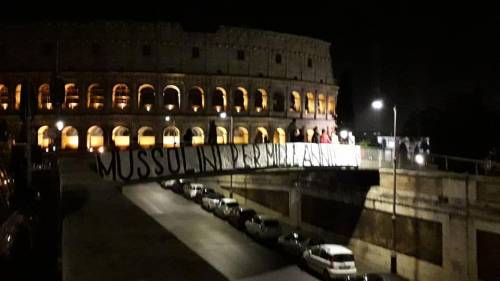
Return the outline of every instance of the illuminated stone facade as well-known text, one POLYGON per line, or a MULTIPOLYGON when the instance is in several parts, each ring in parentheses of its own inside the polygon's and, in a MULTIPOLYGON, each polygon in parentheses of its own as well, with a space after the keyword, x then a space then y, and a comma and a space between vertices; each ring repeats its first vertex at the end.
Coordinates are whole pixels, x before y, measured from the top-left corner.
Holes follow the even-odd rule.
POLYGON ((22 81, 29 81, 35 88, 33 95, 38 108, 34 121, 33 137, 44 148, 62 148, 66 150, 96 150, 102 147, 168 146, 178 145, 189 128, 193 133, 193 143, 208 143, 209 121, 215 121, 219 143, 230 142, 230 118, 220 119, 219 113, 224 112, 233 117, 233 139, 235 143, 284 142, 286 128, 293 118, 297 118, 297 126, 311 133, 314 126, 331 131, 335 126, 335 108, 338 88, 333 77, 330 49, 330 43, 301 36, 249 29, 222 27, 212 33, 190 32, 175 24, 155 23, 94 22, 90 23, 47 23, 0 26, 0 118, 6 118, 13 136, 19 129, 18 112, 22 81), (65 102, 56 107, 50 99, 50 80, 56 69, 65 82, 65 102), (65 123, 59 132, 54 125, 58 119, 65 123))

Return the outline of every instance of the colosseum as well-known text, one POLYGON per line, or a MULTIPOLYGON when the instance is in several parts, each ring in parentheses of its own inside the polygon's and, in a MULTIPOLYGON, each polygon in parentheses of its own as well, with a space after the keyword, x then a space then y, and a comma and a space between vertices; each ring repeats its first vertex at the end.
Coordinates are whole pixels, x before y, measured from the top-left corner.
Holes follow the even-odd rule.
POLYGON ((282 143, 286 141, 286 129, 293 118, 297 119, 297 127, 304 129, 307 141, 311 140, 313 126, 333 132, 335 128, 335 108, 338 88, 333 77, 330 43, 302 36, 235 27, 220 27, 214 32, 208 33, 185 31, 180 24, 124 22, 46 23, 10 24, 0 26, 0 115, 7 123, 9 133, 14 136, 20 132, 21 124, 19 113, 23 83, 28 82, 32 89, 30 96, 37 109, 33 118, 32 139, 46 151, 59 150, 101 151, 105 149, 161 146, 165 148, 179 146, 183 141, 183 136, 189 129, 193 133, 192 144, 197 145, 208 142, 208 132, 211 121, 216 123, 217 144, 232 142, 237 144, 267 142, 282 143), (51 82, 55 74, 64 81, 64 102, 56 105, 51 98, 51 82), (223 111, 228 117, 221 118, 223 111))

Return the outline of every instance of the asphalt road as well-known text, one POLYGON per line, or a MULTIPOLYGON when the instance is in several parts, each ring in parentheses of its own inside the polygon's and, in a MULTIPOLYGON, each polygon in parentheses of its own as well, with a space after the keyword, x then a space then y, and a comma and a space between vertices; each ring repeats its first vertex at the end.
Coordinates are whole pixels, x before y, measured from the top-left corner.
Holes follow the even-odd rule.
MULTIPOLYGON (((250 238, 243 232, 237 230, 225 221, 204 210, 197 204, 171 191, 162 189, 157 183, 144 183, 123 187, 123 194, 135 204, 153 218, 167 230, 229 280, 267 280, 271 281, 280 280, 298 281, 319 280, 314 276, 302 270, 295 264, 286 258, 276 249, 271 246, 264 246, 250 238)), ((377 270, 372 268, 368 265, 357 263, 359 273, 377 270)), ((205 280, 211 280, 209 275, 205 280)))

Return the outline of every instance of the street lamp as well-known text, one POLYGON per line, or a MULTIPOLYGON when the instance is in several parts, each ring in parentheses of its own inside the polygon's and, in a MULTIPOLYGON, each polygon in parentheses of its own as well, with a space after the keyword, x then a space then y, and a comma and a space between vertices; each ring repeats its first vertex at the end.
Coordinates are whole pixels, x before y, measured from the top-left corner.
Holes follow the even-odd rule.
MULTIPOLYGON (((393 153, 393 194, 392 211, 392 215, 391 219, 392 223, 392 234, 391 257, 391 273, 397 274, 397 266, 396 243, 396 175, 397 175, 396 171, 397 163, 396 151, 397 119, 397 108, 395 104, 393 107, 393 136, 394 140, 393 153)), ((382 100, 378 99, 373 101, 371 105, 376 110, 380 110, 385 106, 382 100)))
MULTIPOLYGON (((230 141, 229 143, 233 144, 233 116, 229 116, 230 120, 230 130, 229 135, 230 141)), ((233 198, 233 184, 232 171, 230 174, 230 198, 233 198)), ((226 112, 222 112, 219 115, 221 119, 226 119, 228 116, 226 112)))

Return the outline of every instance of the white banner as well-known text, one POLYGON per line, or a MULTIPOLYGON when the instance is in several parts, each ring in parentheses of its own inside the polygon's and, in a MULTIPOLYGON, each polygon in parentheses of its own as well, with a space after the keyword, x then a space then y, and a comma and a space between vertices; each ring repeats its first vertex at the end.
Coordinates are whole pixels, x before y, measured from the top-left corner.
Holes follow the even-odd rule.
POLYGON ((360 163, 360 146, 333 144, 297 143, 288 143, 286 144, 258 144, 236 145, 208 145, 192 147, 169 148, 171 149, 157 148, 145 150, 114 151, 96 155, 97 171, 102 178, 109 180, 124 182, 134 180, 139 180, 163 177, 181 177, 185 175, 225 172, 235 170, 247 170, 273 168, 310 167, 358 167, 360 163))

